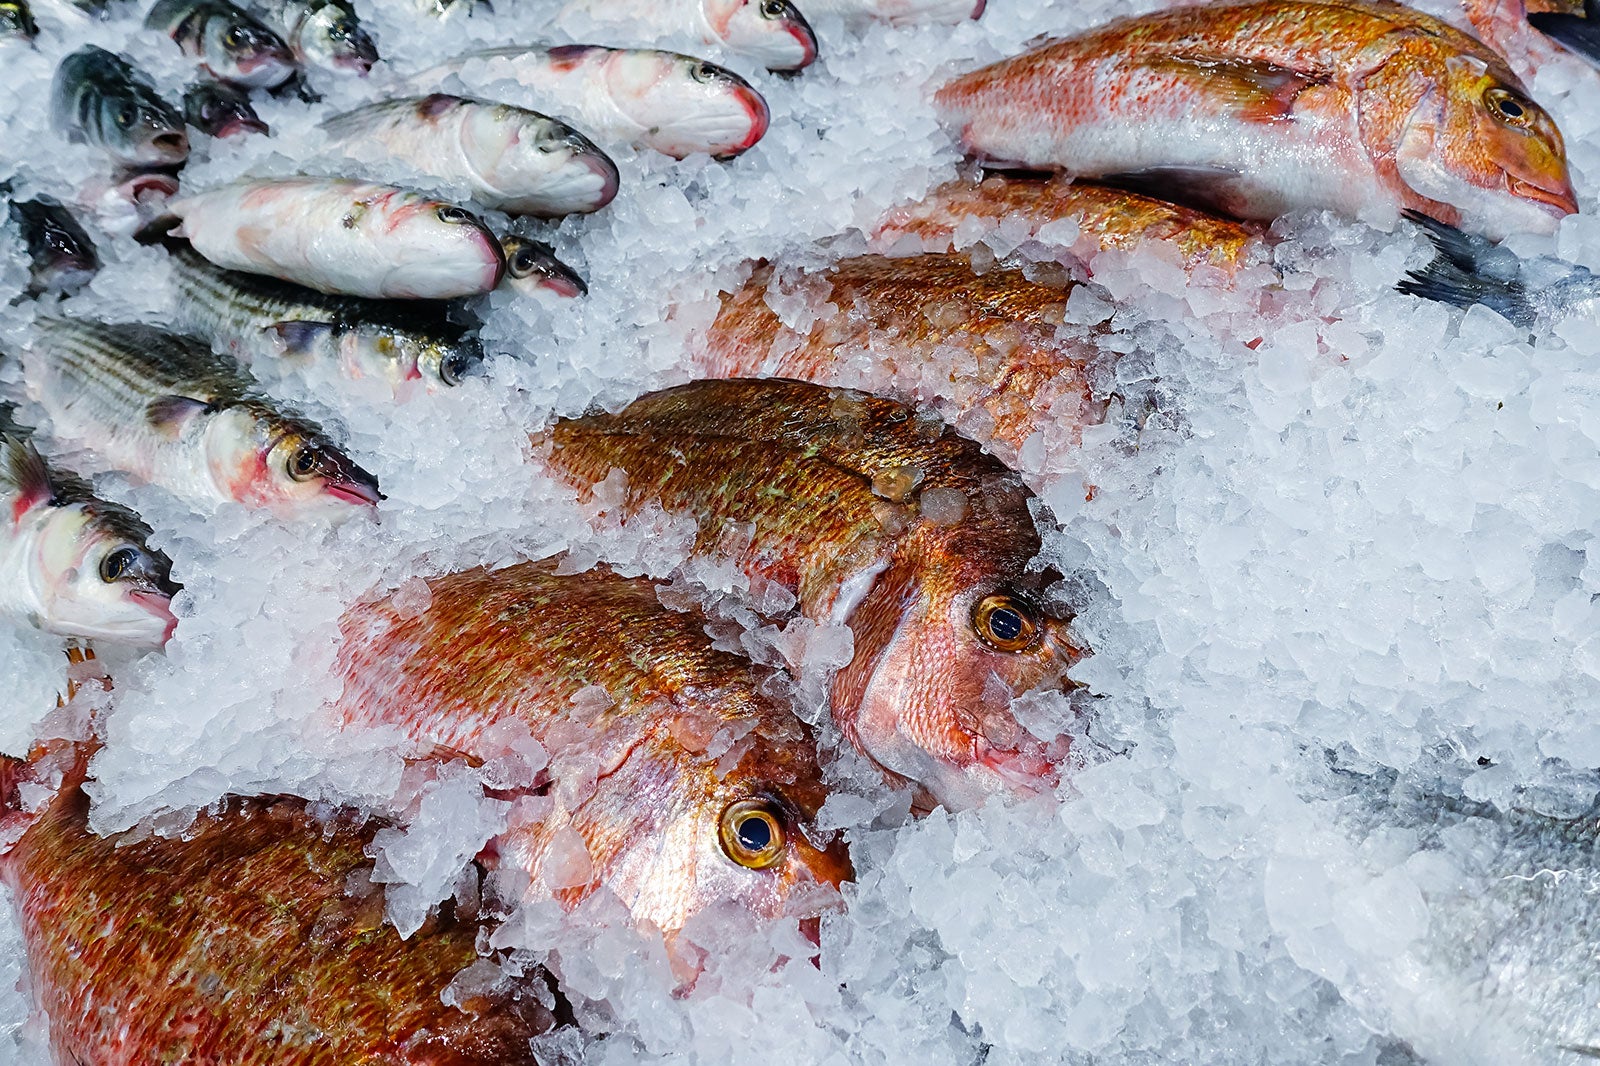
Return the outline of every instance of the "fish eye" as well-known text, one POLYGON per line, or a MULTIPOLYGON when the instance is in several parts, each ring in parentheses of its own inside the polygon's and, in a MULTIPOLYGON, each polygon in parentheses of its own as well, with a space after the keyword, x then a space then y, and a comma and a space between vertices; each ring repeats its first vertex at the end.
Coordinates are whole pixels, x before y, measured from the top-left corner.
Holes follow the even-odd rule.
POLYGON ((538 259, 536 251, 530 248, 524 247, 513 256, 510 266, 515 276, 521 277, 533 272, 538 267, 538 259))
POLYGON ((993 594, 982 599, 973 611, 972 622, 974 630, 981 641, 995 650, 1007 652, 1019 652, 1031 646, 1038 638, 1039 628, 1036 612, 1030 605, 1015 597, 1003 594, 993 594))
POLYGON ((789 5, 785 0, 764 0, 759 9, 763 18, 770 19, 777 19, 787 17, 789 5))
POLYGON ((107 554, 101 561, 99 569, 101 579, 106 583, 114 583, 127 578, 137 573, 144 554, 138 549, 131 546, 123 546, 107 554))
POLYGON ((452 224, 460 224, 470 222, 473 216, 467 210, 454 206, 441 206, 436 211, 437 217, 442 221, 452 224))
POLYGON ((752 869, 761 869, 771 866, 781 858, 786 844, 779 809, 768 800, 743 800, 731 804, 723 811, 720 822, 720 835, 723 851, 738 865, 752 869))
POLYGON ((222 41, 224 45, 230 48, 237 48, 244 42, 244 36, 238 26, 231 26, 224 33, 222 37, 222 41))
POLYGON ((715 67, 708 63, 701 61, 694 64, 689 70, 689 76, 697 82, 708 83, 715 79, 717 72, 715 67))
POLYGON ((1490 112, 1507 125, 1519 127, 1528 127, 1533 122, 1536 106, 1532 102, 1508 90, 1498 87, 1491 87, 1485 91, 1483 99, 1490 112))
POLYGON ((318 473, 321 465, 320 456, 316 448, 309 445, 302 445, 293 452, 287 461, 286 469, 293 481, 302 482, 309 480, 318 473))
POLYGON ((459 384, 473 365, 474 361, 470 354, 464 351, 457 350, 446 356, 440 363, 440 378, 446 385, 455 386, 459 384))
POLYGON ((116 124, 123 129, 131 128, 138 119, 138 108, 133 102, 124 102, 119 106, 116 116, 116 124))

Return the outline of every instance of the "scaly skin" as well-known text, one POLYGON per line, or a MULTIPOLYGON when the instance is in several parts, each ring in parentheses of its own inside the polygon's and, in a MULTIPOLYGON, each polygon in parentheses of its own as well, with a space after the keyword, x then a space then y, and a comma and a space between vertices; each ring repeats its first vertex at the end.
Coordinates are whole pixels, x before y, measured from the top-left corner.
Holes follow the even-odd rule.
POLYGON ((1031 236, 1050 223, 1070 219, 1078 224, 1079 234, 1068 250, 1086 262, 1101 250, 1130 250, 1149 241, 1174 244, 1186 265, 1193 267, 1209 266, 1230 274, 1246 260, 1246 254, 1259 235, 1256 228, 1120 189, 1065 180, 1016 177, 995 174, 979 182, 959 178, 932 191, 921 201, 892 209, 871 237, 876 248, 887 250, 907 236, 920 239, 926 252, 952 251, 952 240, 968 220, 977 219, 997 227, 1004 221, 1011 228, 1020 219, 1031 236))
POLYGON ((1459 30, 1400 5, 1352 0, 1260 0, 1256 2, 1187 7, 1121 20, 1076 38, 1054 41, 956 79, 937 92, 935 101, 968 150, 990 160, 1093 177, 1132 172, 1170 181, 1181 170, 1192 195, 1202 195, 1237 217, 1267 219, 1296 207, 1328 207, 1389 227, 1406 207, 1496 239, 1517 231, 1550 232, 1559 218, 1576 210, 1561 135, 1499 56, 1459 30))
MULTIPOLYGON (((203 815, 185 839, 97 837, 86 828, 88 800, 74 782, 31 825, 3 863, 20 912, 35 996, 48 1015, 56 1061, 81 1066, 170 1063, 225 1063, 231 1066, 339 1066, 356 1063, 428 1066, 535 1064, 527 1041, 555 1024, 531 989, 479 996, 460 1007, 444 1005, 439 994, 474 960, 481 924, 446 912, 405 941, 383 921, 383 894, 365 878, 373 863, 363 852, 377 826, 362 827, 345 818, 327 827, 296 800, 227 800, 221 813, 203 815)), ((14 759, 7 773, 8 810, 16 807, 14 759)))
POLYGON ((356 607, 346 614, 338 669, 345 686, 335 713, 346 728, 382 724, 403 728, 423 750, 448 750, 486 761, 507 754, 506 727, 521 725, 550 751, 550 766, 528 790, 548 790, 557 808, 534 824, 515 824, 491 845, 501 867, 522 868, 535 878, 550 872, 551 845, 574 829, 588 850, 591 871, 577 883, 559 871, 547 879, 572 906, 603 884, 630 906, 636 917, 670 933, 706 904, 732 900, 761 915, 777 915, 796 885, 835 885, 852 876, 842 841, 819 849, 805 835, 825 796, 813 738, 787 705, 763 692, 772 675, 738 655, 713 650, 703 617, 663 608, 651 581, 623 579, 603 570, 559 577, 550 563, 528 563, 492 572, 475 570, 433 579, 428 609, 403 615, 389 600, 356 607), (784 851, 769 866, 753 869, 734 863, 718 839, 728 805, 747 799, 769 800, 783 831, 784 851), (612 702, 576 700, 591 685, 603 688, 612 702), (598 772, 592 792, 581 783, 598 772))
POLYGON ((854 658, 833 679, 832 712, 848 738, 892 776, 919 784, 937 802, 964 807, 995 791, 1029 792, 1054 786, 1065 743, 1050 747, 1025 732, 1012 715, 1008 694, 1064 684, 1064 673, 1081 653, 1067 633, 1067 621, 1045 614, 1036 597, 1049 578, 1026 569, 1040 547, 1027 492, 1016 475, 961 436, 893 401, 791 381, 704 381, 647 396, 618 413, 559 422, 549 433, 542 460, 582 489, 602 481, 614 467, 627 472, 629 509, 657 501, 669 512, 688 512, 699 521, 697 551, 730 558, 744 570, 782 583, 794 592, 805 617, 848 624, 855 635, 854 658), (1010 652, 986 645, 974 628, 979 604, 1006 595, 1035 622, 1035 639, 1010 652), (924 514, 927 500, 959 500, 960 512, 935 521, 924 514))
POLYGON ((901 258, 866 256, 845 260, 817 274, 791 275, 760 266, 740 290, 723 296, 722 310, 699 344, 696 371, 709 377, 789 377, 825 385, 858 388, 932 406, 964 433, 985 442, 1003 462, 1016 466, 1023 445, 1038 431, 1075 444, 1081 424, 1098 421, 1100 410, 1090 395, 1083 367, 1094 352, 1080 341, 1055 339, 1069 287, 1030 280, 1017 270, 997 267, 979 276, 961 256, 927 255, 901 258), (769 289, 775 293, 810 292, 841 309, 802 333, 786 326, 767 303, 769 289))

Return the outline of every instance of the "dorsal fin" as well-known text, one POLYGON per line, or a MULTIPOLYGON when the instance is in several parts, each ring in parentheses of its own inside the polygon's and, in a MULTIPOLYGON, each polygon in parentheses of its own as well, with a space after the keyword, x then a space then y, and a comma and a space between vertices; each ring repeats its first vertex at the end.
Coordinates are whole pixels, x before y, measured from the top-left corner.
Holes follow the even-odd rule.
POLYGON ((29 440, 16 436, 0 434, 0 478, 13 496, 11 507, 11 519, 15 523, 36 506, 47 504, 55 498, 55 489, 47 465, 29 440))

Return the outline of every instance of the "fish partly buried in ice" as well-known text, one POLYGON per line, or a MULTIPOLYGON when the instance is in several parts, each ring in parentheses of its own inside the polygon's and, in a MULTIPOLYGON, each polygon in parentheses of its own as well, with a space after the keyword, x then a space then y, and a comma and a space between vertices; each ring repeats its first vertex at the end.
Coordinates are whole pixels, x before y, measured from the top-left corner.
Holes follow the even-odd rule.
POLYGON ((344 152, 361 158, 379 153, 401 159, 425 173, 442 179, 464 182, 482 205, 511 214, 553 217, 596 211, 614 200, 620 179, 615 163, 588 138, 562 121, 520 107, 442 94, 380 101, 325 120, 323 126, 344 152))
POLYGON ((1036 739, 1015 719, 1010 697, 1036 688, 1065 686, 1065 673, 1081 654, 1046 594, 1052 578, 1029 567, 1040 548, 1031 495, 1016 475, 972 441, 894 401, 791 380, 701 381, 646 396, 619 412, 558 422, 535 446, 536 457, 584 491, 620 469, 627 475, 628 509, 658 503, 670 513, 690 513, 699 523, 697 551, 729 557, 744 569, 783 584, 798 597, 799 611, 816 622, 848 624, 855 636, 854 657, 832 682, 832 712, 848 739, 893 776, 914 782, 950 808, 973 805, 993 791, 1028 792, 1054 787, 1067 738, 1036 739))
POLYGON ((491 291, 500 281, 506 264, 498 241, 477 217, 464 208, 395 186, 326 178, 242 180, 169 202, 169 218, 160 222, 172 235, 187 238, 196 251, 220 267, 275 277, 327 293, 377 298, 448 299, 491 291))
POLYGON ((1259 232, 1250 226, 1120 189, 1053 178, 1018 177, 995 174, 978 181, 958 179, 937 188, 920 201, 891 209, 871 237, 874 249, 885 251, 912 243, 929 252, 943 252, 971 245, 989 231, 1003 229, 1013 245, 1021 237, 1039 239, 1040 230, 1053 223, 1071 221, 1078 230, 1067 250, 1087 264, 1095 254, 1108 249, 1127 250, 1151 242, 1173 245, 1188 267, 1213 267, 1227 274, 1250 260, 1249 253, 1259 242, 1259 232))
POLYGON ((217 82, 204 82, 192 86, 184 95, 185 115, 187 122, 211 137, 225 138, 248 133, 271 134, 268 125, 259 118, 250 101, 248 93, 234 86, 217 82))
POLYGON ((419 74, 413 82, 435 84, 448 75, 457 75, 469 86, 489 87, 509 78, 529 93, 528 105, 555 114, 570 115, 592 136, 617 140, 679 158, 701 151, 716 157, 734 157, 756 144, 767 131, 770 115, 765 98, 736 73, 694 57, 652 49, 613 48, 595 45, 567 45, 550 47, 505 47, 466 54, 419 74))
POLYGON ((26 388, 48 413, 55 438, 84 448, 107 466, 160 486, 201 506, 230 500, 283 515, 349 513, 352 505, 373 506, 381 499, 376 480, 335 446, 315 423, 287 412, 260 392, 246 372, 199 340, 136 324, 113 324, 63 319, 40 319, 22 357, 26 388))
POLYGON ((10 216, 17 224, 30 259, 30 294, 36 295, 48 292, 72 293, 83 287, 100 268, 100 260, 93 241, 67 209, 51 197, 39 197, 26 201, 12 201, 9 206, 10 216))
POLYGON ((812 736, 788 704, 769 694, 775 676, 741 656, 713 648, 703 615, 669 611, 648 579, 624 579, 604 569, 561 576, 550 560, 487 571, 479 569, 431 579, 426 609, 385 599, 355 607, 344 616, 338 667, 344 685, 335 713, 347 728, 399 727, 424 751, 456 751, 476 761, 511 755, 508 724, 524 725, 548 751, 551 762, 527 788, 543 794, 533 819, 513 826, 489 845, 501 869, 525 870, 573 906, 602 885, 618 896, 637 918, 671 934, 705 906, 734 902, 763 917, 786 913, 792 895, 806 908, 817 905, 817 886, 832 887, 852 876, 843 842, 813 840, 812 820, 826 796, 812 736))
POLYGON ((1076 176, 1142 181, 1154 189, 1175 189, 1242 219, 1269 219, 1299 207, 1327 207, 1388 228, 1407 207, 1495 239, 1520 231, 1551 233, 1560 218, 1577 210, 1560 131, 1499 57, 1467 34, 1405 7, 1357 0, 1261 0, 1178 8, 1121 20, 1074 38, 1056 40, 953 80, 936 92, 936 104, 967 150, 996 163, 1063 170, 1076 176))
POLYGON ((788 0, 570 0, 561 11, 557 24, 585 26, 589 23, 621 27, 634 34, 698 34, 704 43, 725 47, 729 52, 758 61, 769 71, 788 72, 801 70, 815 61, 818 51, 816 36, 800 11, 788 0))
POLYGON ((588 285, 578 273, 558 258, 549 244, 518 235, 508 234, 501 238, 507 261, 507 273, 504 283, 527 296, 545 290, 563 298, 587 295, 588 285))
POLYGON ((26 0, 0 0, 0 41, 7 38, 34 39, 38 33, 38 27, 26 0))
POLYGON ((262 360, 323 361, 339 367, 342 375, 354 379, 373 377, 386 381, 399 397, 418 384, 428 390, 457 385, 481 363, 484 354, 477 338, 447 319, 447 306, 429 301, 380 301, 328 295, 269 278, 217 268, 180 241, 167 244, 172 258, 180 324, 225 346, 241 363, 253 366, 262 360))
POLYGON ((1482 239, 1417 214, 1412 219, 1424 227, 1437 252, 1434 259, 1421 270, 1412 271, 1396 286, 1401 292, 1463 307, 1481 303, 1518 326, 1551 325, 1577 315, 1592 321, 1600 318, 1600 276, 1587 268, 1551 258, 1524 261, 1508 250, 1482 239))
POLYGON ((51 91, 53 121, 70 136, 100 147, 117 162, 132 166, 166 166, 179 164, 188 158, 189 146, 182 116, 157 93, 147 77, 120 57, 91 45, 63 57, 56 71, 51 91))
POLYGON ((277 31, 290 48, 296 60, 302 65, 349 71, 365 76, 379 59, 379 53, 372 39, 362 26, 354 9, 346 0, 258 0, 252 7, 253 12, 277 31))
POLYGON ((54 634, 143 648, 162 647, 177 624, 169 603, 179 587, 171 581, 171 560, 146 544, 152 530, 130 509, 96 497, 85 482, 67 473, 50 469, 5 407, 0 406, 0 570, 0 613, 54 634))
MULTIPOLYGON (((349 816, 319 817, 297 798, 227 799, 203 812, 182 838, 95 835, 88 827, 89 800, 74 780, 39 814, 0 864, 19 912, 34 997, 49 1019, 50 1041, 57 1061, 82 1066, 119 1066, 134 1063, 225 1063, 229 1066, 328 1066, 358 1062, 452 1066, 537 1066, 530 1039, 556 1027, 556 1001, 541 971, 447 1003, 442 994, 474 962, 493 927, 448 901, 421 930, 404 939, 384 921, 384 894, 366 852, 379 825, 349 816)), ((5 782, 8 806, 19 807, 14 770, 5 782)))
POLYGON ((981 441, 1004 462, 1019 466, 1024 445, 1036 436, 1050 448, 1076 446, 1082 425, 1101 421, 1102 406, 1093 398, 1085 368, 1097 353, 1081 327, 1060 330, 1072 282, 1056 267, 1057 278, 998 265, 980 274, 960 255, 893 257, 870 255, 847 259, 814 272, 758 266, 744 285, 722 297, 722 308, 712 325, 694 342, 693 359, 697 372, 709 377, 790 377, 825 385, 858 388, 931 407, 965 434, 981 441), (834 305, 838 313, 808 316, 793 329, 773 308, 798 302, 809 306, 834 305))
POLYGON ((986 9, 987 0, 806 0, 805 7, 817 15, 826 13, 843 15, 848 18, 866 18, 898 25, 953 23, 979 19, 986 9))
POLYGON ((214 77, 244 87, 269 88, 281 85, 295 74, 297 66, 288 45, 260 20, 226 0, 157 0, 145 19, 145 27, 166 33, 189 56, 214 77))

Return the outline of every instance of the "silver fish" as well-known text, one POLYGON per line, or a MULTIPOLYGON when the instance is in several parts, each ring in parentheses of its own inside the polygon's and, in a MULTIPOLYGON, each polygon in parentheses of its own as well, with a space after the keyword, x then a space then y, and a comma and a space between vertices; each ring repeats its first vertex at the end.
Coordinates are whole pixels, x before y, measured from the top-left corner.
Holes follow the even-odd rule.
POLYGON ((27 392, 47 410, 55 437, 87 449, 104 463, 201 505, 232 501, 284 515, 349 511, 351 504, 373 506, 382 498, 375 479, 340 451, 316 423, 287 412, 256 390, 254 380, 234 363, 196 339, 137 324, 113 324, 46 317, 38 321, 22 359, 27 392))
POLYGON ((704 44, 718 45, 735 54, 748 57, 774 72, 794 72, 809 66, 818 56, 818 43, 813 30, 799 10, 788 0, 568 0, 558 16, 558 24, 564 27, 577 19, 626 29, 634 39, 654 39, 676 33, 696 34, 704 44))
POLYGON ((448 321, 443 305, 420 301, 381 301, 328 295, 269 278, 217 268, 182 242, 170 242, 180 323, 214 339, 247 366, 265 358, 330 362, 351 378, 375 377, 387 381, 398 394, 418 380, 427 388, 456 385, 482 361, 482 345, 463 328, 448 321))
POLYGON ((120 163, 138 166, 162 166, 179 164, 188 158, 189 144, 181 115, 162 98, 142 73, 118 56, 89 45, 65 57, 57 68, 52 87, 53 118, 71 137, 96 145, 120 163))
POLYGON ((169 602, 180 587, 171 581, 171 560, 146 544, 152 531, 132 510, 97 497, 85 482, 66 472, 50 469, 6 408, 0 407, 0 528, 0 613, 55 634, 151 649, 164 645, 177 623, 169 602))
POLYGON ((352 6, 343 0, 262 0, 252 6, 252 11, 278 32, 289 46, 297 61, 304 65, 353 71, 364 77, 380 58, 376 46, 361 24, 352 6))
POLYGON ((588 294, 587 284, 579 274, 556 257, 553 248, 548 244, 515 234, 507 234, 500 239, 507 261, 507 272, 503 283, 527 296, 539 291, 549 291, 565 299, 588 294))
POLYGON ((597 210, 614 200, 620 180, 616 164, 589 139, 564 122, 525 108, 442 94, 382 101, 331 117, 321 124, 346 152, 364 152, 376 148, 440 179, 465 181, 477 202, 509 214, 554 217, 597 210))
POLYGON ((236 87, 220 82, 204 82, 192 86, 184 95, 185 116, 188 123, 210 136, 224 138, 246 133, 270 134, 270 129, 259 117, 251 104, 248 93, 236 87))
POLYGON ((31 284, 28 293, 35 295, 46 292, 72 293, 81 288, 100 269, 100 260, 93 242, 65 207, 47 196, 25 201, 13 201, 10 205, 10 216, 17 224, 31 260, 31 284))
POLYGON ((241 86, 271 88, 282 84, 295 74, 296 62, 286 43, 262 22, 227 0, 158 0, 145 19, 145 27, 166 33, 213 77, 241 86))

